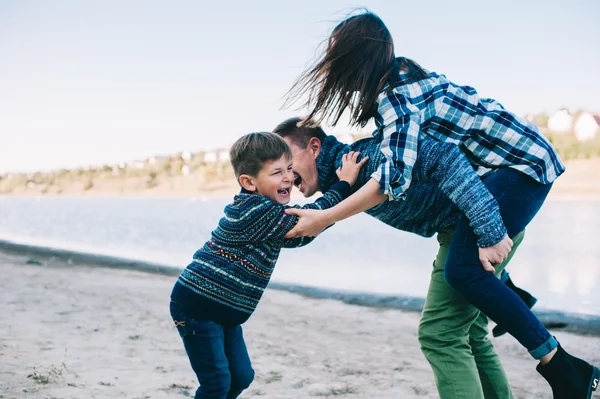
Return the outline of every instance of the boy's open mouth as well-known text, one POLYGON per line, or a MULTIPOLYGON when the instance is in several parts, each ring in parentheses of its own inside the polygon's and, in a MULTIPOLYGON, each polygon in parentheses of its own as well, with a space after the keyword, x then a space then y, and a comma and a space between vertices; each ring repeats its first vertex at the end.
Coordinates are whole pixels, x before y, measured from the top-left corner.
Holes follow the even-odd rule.
POLYGON ((290 189, 288 188, 284 189, 278 189, 277 192, 279 195, 286 196, 290 193, 290 189))

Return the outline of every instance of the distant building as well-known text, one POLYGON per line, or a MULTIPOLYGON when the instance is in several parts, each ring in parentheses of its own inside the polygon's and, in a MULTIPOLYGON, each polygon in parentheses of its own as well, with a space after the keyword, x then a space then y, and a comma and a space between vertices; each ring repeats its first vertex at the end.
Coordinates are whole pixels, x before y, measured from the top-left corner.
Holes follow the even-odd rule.
POLYGON ((217 162, 218 157, 218 153, 215 151, 206 151, 204 155, 204 162, 207 163, 213 163, 217 162))
POLYGON ((182 166, 181 171, 182 175, 185 176, 189 176, 190 174, 190 170, 189 165, 186 164, 182 166))
POLYGON ((595 138, 600 132, 600 115, 594 115, 588 112, 581 112, 577 117, 575 121, 573 126, 573 130, 575 135, 579 141, 583 141, 595 138))
POLYGON ((218 159, 221 161, 229 161, 230 159, 229 150, 225 149, 221 150, 219 150, 218 155, 218 159))
POLYGON ((190 161, 192 157, 191 153, 189 151, 185 151, 181 153, 181 159, 187 162, 188 161, 190 161))
POLYGON ((570 132, 573 128, 573 118, 569 111, 563 108, 559 110, 548 118, 548 130, 554 133, 566 133, 570 132))

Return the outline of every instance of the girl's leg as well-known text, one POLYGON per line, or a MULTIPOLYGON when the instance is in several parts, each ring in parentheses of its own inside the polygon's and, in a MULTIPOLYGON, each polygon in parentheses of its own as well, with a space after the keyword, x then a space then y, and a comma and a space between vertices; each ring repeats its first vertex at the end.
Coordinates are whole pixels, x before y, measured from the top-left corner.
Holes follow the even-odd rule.
MULTIPOLYGON (((491 274, 483 270, 478 258, 478 250, 475 236, 469 226, 467 220, 463 218, 457 225, 446 263, 445 277, 449 284, 459 293, 498 324, 502 326, 526 348, 535 359, 542 359, 546 365, 538 365, 538 370, 551 385, 555 398, 590 398, 592 390, 597 388, 600 371, 582 360, 571 356, 558 346, 556 339, 551 335, 516 293, 491 274)), ((509 168, 497 170, 483 181, 498 202, 509 236, 514 237, 519 231, 523 231, 539 210, 550 189, 550 185, 542 185, 526 175, 509 168)))
MULTIPOLYGON (((502 281, 521 298, 530 309, 537 303, 537 298, 533 297, 530 293, 514 285, 511 278, 504 268, 501 277, 501 281, 502 281)), ((501 325, 497 325, 493 328, 492 333, 494 337, 499 337, 505 334, 506 331, 501 325)))
MULTIPOLYGON (((470 227, 467 219, 463 217, 457 225, 446 263, 445 276, 451 287, 498 324, 502 326, 526 348, 535 359, 539 359, 548 354, 559 345, 556 341, 518 295, 492 274, 487 272, 482 268, 478 253, 477 238, 470 227)), ((498 202, 505 225, 511 238, 524 229, 541 207, 550 189, 550 185, 542 185, 523 173, 508 168, 498 170, 485 179, 484 183, 498 202)))

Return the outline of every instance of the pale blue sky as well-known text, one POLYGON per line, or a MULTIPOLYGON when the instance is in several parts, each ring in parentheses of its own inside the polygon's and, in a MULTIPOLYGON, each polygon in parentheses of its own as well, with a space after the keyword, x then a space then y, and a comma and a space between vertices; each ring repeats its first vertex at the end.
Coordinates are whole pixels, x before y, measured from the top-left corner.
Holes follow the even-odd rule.
POLYGON ((269 130, 285 118, 296 114, 295 110, 281 110, 282 97, 333 27, 352 7, 365 6, 380 15, 394 36, 397 53, 414 59, 426 68, 444 74, 457 83, 472 85, 484 96, 494 97, 516 113, 552 111, 560 107, 600 111, 600 51, 600 2, 595 0, 563 1, 375 1, 354 2, 342 0, 264 1, 86 1, 82 0, 60 1, 0 0, 0 172, 45 169, 115 162, 184 150, 195 151, 230 145, 239 136, 250 131, 269 130))

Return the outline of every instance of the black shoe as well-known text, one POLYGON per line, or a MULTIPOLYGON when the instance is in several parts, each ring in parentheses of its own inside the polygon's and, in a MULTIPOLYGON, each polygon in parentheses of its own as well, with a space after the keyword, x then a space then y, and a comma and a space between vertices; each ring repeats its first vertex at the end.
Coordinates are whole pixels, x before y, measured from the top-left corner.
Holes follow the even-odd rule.
MULTIPOLYGON (((515 286, 512 282, 510 278, 504 283, 515 292, 525 303, 530 310, 536 303, 538 300, 526 291, 520 288, 515 286)), ((508 331, 499 325, 497 325, 492 329, 492 333, 494 337, 499 337, 503 335, 508 331)))
POLYGON ((596 391, 600 382, 600 370, 584 361, 565 352, 563 348, 559 345, 555 354, 550 362, 545 365, 538 364, 536 370, 545 378, 552 388, 554 399, 590 399, 593 391, 596 391))

